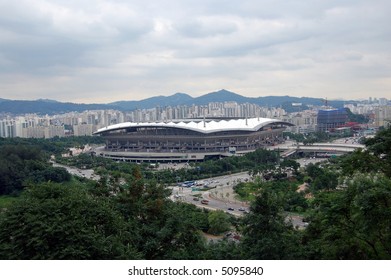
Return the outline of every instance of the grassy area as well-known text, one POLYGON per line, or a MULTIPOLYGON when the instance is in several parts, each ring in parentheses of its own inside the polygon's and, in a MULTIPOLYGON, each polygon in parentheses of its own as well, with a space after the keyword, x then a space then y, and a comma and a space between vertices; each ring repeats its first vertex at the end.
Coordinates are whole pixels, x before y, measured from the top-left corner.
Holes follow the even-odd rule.
POLYGON ((238 199, 242 201, 253 201, 258 193, 260 188, 260 186, 251 182, 247 182, 249 183, 240 183, 234 187, 234 190, 236 194, 238 199))

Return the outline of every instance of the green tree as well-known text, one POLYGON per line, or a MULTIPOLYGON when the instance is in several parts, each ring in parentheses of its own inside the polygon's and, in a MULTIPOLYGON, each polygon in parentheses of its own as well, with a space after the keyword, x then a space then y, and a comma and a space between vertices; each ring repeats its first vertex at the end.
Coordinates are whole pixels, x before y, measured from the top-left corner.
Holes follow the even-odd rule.
POLYGON ((290 159, 285 159, 280 163, 280 167, 285 168, 289 167, 294 169, 295 172, 297 172, 300 167, 300 165, 297 161, 290 159))
POLYGON ((143 253, 143 258, 148 259, 198 259, 205 248, 205 243, 203 238, 200 233, 202 228, 208 227, 205 223, 205 217, 199 212, 194 213, 194 206, 190 208, 184 206, 180 203, 175 203, 168 199, 171 191, 155 181, 145 181, 140 170, 135 169, 132 179, 129 180, 125 186, 118 186, 119 191, 113 198, 116 202, 118 208, 126 219, 132 226, 135 245, 138 250, 143 253), (195 223, 194 214, 201 219, 195 223))
POLYGON ((380 131, 376 134, 374 138, 371 138, 366 141, 365 144, 367 147, 367 149, 380 159, 381 168, 385 174, 389 177, 391 177, 391 127, 380 131))
POLYGON ((366 174, 359 175, 348 181, 345 189, 337 191, 320 193, 314 202, 314 211, 310 218, 310 223, 307 229, 305 236, 306 243, 309 245, 308 250, 310 258, 334 259, 391 259, 391 180, 379 174, 373 175, 366 174))
POLYGON ((313 179, 314 179, 324 174, 324 173, 323 169, 312 163, 311 163, 307 165, 306 170, 307 174, 313 179))
POLYGON ((229 240, 222 240, 218 241, 210 242, 207 247, 205 251, 203 252, 202 257, 203 259, 214 260, 236 260, 241 259, 241 249, 239 244, 233 241, 229 240))
POLYGON ((315 180, 311 183, 312 189, 317 190, 329 190, 336 189, 338 185, 338 176, 329 171, 325 171, 314 179, 315 180))
MULTIPOLYGON (((164 205, 163 210, 157 219, 147 221, 139 225, 141 239, 139 245, 140 250, 143 252, 146 259, 199 259, 202 255, 205 249, 205 240, 201 234, 200 226, 199 222, 195 222, 192 213, 194 209, 188 208, 181 203, 167 201, 164 205)), ((197 211, 196 217, 201 214, 197 211)))
POLYGON ((350 109, 348 108, 346 108, 346 113, 347 111, 349 121, 352 122, 364 123, 368 123, 369 119, 369 117, 361 114, 356 114, 352 113, 350 109))
POLYGON ((90 195, 79 186, 67 186, 51 183, 46 183, 39 186, 32 187, 24 193, 22 199, 16 202, 0 215, 0 259, 128 259, 138 258, 139 255, 132 245, 130 232, 120 213, 116 211, 108 199, 102 199, 90 195))
POLYGON ((350 154, 343 156, 339 159, 339 163, 342 169, 343 174, 351 176, 357 173, 368 173, 376 171, 383 171, 383 165, 380 159, 366 150, 358 149, 350 154))
POLYGON ((251 211, 243 219, 243 237, 241 243, 241 250, 244 258, 253 259, 286 259, 301 258, 300 243, 299 233, 293 229, 292 225, 286 222, 282 209, 282 202, 276 193, 269 189, 264 188, 251 206, 251 211))
POLYGON ((225 212, 221 210, 216 210, 218 211, 213 211, 209 212, 208 218, 209 226, 209 233, 214 234, 220 234, 229 230, 231 226, 229 217, 225 212))
POLYGON ((46 155, 37 146, 19 145, 5 145, 0 147, 0 195, 5 194, 19 194, 24 188, 24 187, 30 183, 45 182, 50 180, 58 182, 62 181, 69 180, 70 176, 66 170, 55 168, 49 165, 46 155))

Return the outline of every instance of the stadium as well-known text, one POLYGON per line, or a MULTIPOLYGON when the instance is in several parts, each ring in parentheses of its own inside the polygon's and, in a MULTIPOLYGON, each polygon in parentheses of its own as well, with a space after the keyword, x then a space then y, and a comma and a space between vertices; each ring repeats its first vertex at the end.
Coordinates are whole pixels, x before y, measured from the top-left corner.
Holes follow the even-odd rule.
POLYGON ((277 143, 282 142, 282 133, 287 126, 293 126, 293 124, 275 119, 262 118, 228 119, 214 119, 197 119, 175 120, 168 122, 155 122, 135 123, 129 122, 112 125, 97 130, 94 134, 102 136, 106 142, 105 146, 96 150, 97 154, 104 157, 119 160, 134 162, 178 162, 201 161, 211 158, 219 158, 248 152, 277 143))

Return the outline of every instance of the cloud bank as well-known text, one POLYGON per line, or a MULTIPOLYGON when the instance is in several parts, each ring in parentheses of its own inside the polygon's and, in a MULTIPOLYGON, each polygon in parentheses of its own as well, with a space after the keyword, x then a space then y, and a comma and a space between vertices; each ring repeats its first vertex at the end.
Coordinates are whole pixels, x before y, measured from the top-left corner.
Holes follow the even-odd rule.
POLYGON ((223 88, 248 96, 284 95, 355 99, 371 97, 391 97, 391 19, 388 14, 391 9, 391 2, 387 0, 366 1, 362 0, 263 0, 243 1, 201 0, 197 1, 181 0, 156 1, 102 0, 91 1, 81 0, 26 0, 14 1, 0 0, 0 98, 27 99, 48 98, 63 101, 97 103, 121 100, 137 100, 157 95, 170 95, 176 92, 185 92, 195 96, 223 88))

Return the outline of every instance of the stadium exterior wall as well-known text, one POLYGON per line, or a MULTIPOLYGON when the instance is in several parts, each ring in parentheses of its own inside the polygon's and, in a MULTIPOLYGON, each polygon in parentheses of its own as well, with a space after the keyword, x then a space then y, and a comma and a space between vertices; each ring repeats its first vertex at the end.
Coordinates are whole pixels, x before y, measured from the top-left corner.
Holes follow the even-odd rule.
POLYGON ((251 118, 253 119, 241 119, 219 120, 214 119, 194 120, 185 120, 166 123, 124 123, 106 127, 99 130, 94 133, 103 136, 106 141, 105 147, 95 150, 99 155, 117 160, 136 162, 178 162, 201 161, 213 157, 224 157, 248 152, 283 141, 282 134, 286 127, 293 124, 272 119, 251 118))

